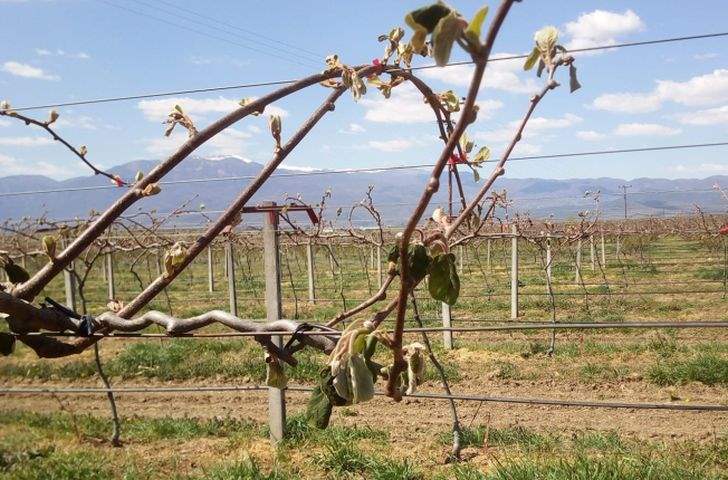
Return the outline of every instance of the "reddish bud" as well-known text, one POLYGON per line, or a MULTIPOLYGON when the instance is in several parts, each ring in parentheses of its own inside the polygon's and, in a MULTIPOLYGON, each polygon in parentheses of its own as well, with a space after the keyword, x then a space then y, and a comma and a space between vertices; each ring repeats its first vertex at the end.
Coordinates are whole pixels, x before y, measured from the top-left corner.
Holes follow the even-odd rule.
POLYGON ((722 235, 728 235, 728 224, 727 222, 719 231, 719 233, 722 235))

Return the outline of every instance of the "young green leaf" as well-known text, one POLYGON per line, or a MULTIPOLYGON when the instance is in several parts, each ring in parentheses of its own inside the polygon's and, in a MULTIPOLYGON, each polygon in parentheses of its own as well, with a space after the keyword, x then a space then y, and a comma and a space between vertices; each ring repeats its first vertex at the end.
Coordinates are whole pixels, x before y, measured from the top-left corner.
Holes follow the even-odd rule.
POLYGON ((483 24, 489 10, 487 6, 485 6, 477 11, 475 15, 470 22, 465 32, 468 39, 471 43, 478 45, 480 41, 480 37, 483 24))
POLYGON ((460 283, 455 263, 455 256, 453 253, 437 255, 430 263, 428 288, 430 295, 435 299, 451 305, 455 304, 459 295, 460 287, 460 283))
POLYGON ((416 281, 418 281, 425 277, 426 274, 431 261, 431 259, 428 254, 425 246, 421 244, 417 244, 412 247, 409 257, 409 266, 410 276, 416 281))
POLYGON ((4 268, 7 274, 9 281, 14 284, 17 284, 25 282, 29 280, 30 276, 27 271, 20 266, 11 261, 5 264, 4 268))
POLYGON ((307 405, 306 416, 308 423, 320 429, 324 429, 328 426, 333 408, 333 406, 329 398, 320 385, 314 388, 311 396, 307 405))
POLYGON ((433 56, 437 65, 442 67, 448 63, 450 56, 453 44, 462 33, 465 25, 463 20, 456 12, 452 11, 439 21, 432 34, 433 56))
POLYGON ((527 71, 533 68, 533 67, 539 59, 540 57, 540 52, 538 48, 534 47, 532 51, 527 58, 524 64, 523 68, 526 72, 527 71))
POLYGON ((405 16, 405 23, 416 31, 423 30, 428 33, 432 33, 440 20, 451 13, 452 9, 439 2, 434 4, 414 10, 405 16))

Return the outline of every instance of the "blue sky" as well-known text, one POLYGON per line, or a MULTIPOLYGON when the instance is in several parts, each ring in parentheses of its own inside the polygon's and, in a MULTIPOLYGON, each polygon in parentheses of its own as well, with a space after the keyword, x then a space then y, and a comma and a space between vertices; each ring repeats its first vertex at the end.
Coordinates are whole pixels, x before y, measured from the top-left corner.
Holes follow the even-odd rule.
MULTIPOLYGON (((211 86, 296 78, 323 69, 323 56, 336 52, 346 64, 363 63, 383 54, 376 37, 403 23, 404 14, 424 2, 222 1, 200 2, 165 0, 0 0, 4 28, 0 29, 0 97, 18 106, 211 86)), ((583 89, 569 95, 567 81, 543 101, 514 156, 523 155, 724 141, 728 130, 728 38, 721 38, 614 50, 576 58, 583 89)), ((676 1, 563 1, 527 0, 515 5, 494 50, 495 54, 518 54, 530 51, 533 32, 548 23, 559 27, 566 46, 587 46, 725 31, 728 9, 723 1, 680 2, 676 1)), ((388 102, 373 88, 358 104, 347 94, 286 162, 287 166, 305 168, 356 168, 433 162, 439 151, 434 124, 420 98, 408 87, 399 87, 388 102)), ((183 132, 164 140, 162 123, 172 104, 180 103, 202 128, 231 109, 240 98, 263 95, 270 87, 60 109, 59 131, 74 144, 88 146, 89 158, 105 168, 132 160, 160 158, 184 140, 183 132)), ((701 177, 728 173, 724 147, 693 150, 516 162, 506 170, 511 177, 701 177)), ((468 132, 481 145, 488 145, 497 157, 539 83, 532 72, 521 72, 522 61, 491 63, 479 97, 481 116, 468 132)), ((29 173, 43 174, 59 179, 88 173, 83 165, 37 130, 0 118, 0 176, 29 173)), ((245 120, 198 152, 204 155, 237 155, 257 162, 267 161, 273 148, 264 117, 245 120)), ((275 104, 283 119, 284 139, 329 92, 317 87, 275 104)), ((469 67, 455 67, 421 72, 437 92, 452 88, 462 95, 467 88, 469 67)), ((460 1, 451 3, 469 18, 482 3, 478 2, 460 1)), ((452 60, 466 59, 461 51, 452 60)))

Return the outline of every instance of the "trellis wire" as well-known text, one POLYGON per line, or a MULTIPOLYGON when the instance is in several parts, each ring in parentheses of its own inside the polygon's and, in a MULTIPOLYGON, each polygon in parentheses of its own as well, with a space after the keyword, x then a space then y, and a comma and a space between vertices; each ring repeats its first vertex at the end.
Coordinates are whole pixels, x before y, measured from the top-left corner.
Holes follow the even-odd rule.
MULTIPOLYGON (((569 400, 542 398, 495 396, 459 394, 450 395, 427 392, 419 392, 405 397, 438 400, 451 400, 550 406, 646 410, 693 411, 728 412, 728 405, 704 404, 696 404, 692 403, 680 404, 652 403, 646 402, 637 403, 593 401, 583 400, 569 400)), ((108 389, 104 388, 68 387, 34 387, 0 388, 0 395, 29 394, 105 394, 110 391, 114 393, 195 393, 218 392, 255 391, 264 391, 269 389, 264 386, 255 385, 251 386, 206 386, 172 387, 124 387, 108 389)), ((289 386, 285 390, 300 392, 311 392, 314 388, 302 386, 289 386)), ((385 396, 384 392, 377 391, 376 395, 385 396)))

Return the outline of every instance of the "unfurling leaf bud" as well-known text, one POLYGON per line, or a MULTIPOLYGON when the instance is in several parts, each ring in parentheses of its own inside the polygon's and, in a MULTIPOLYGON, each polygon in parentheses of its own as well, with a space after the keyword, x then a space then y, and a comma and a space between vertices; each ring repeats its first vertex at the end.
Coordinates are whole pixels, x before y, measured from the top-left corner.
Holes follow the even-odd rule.
POLYGON ((47 121, 46 122, 47 125, 50 125, 54 123, 59 117, 59 113, 54 109, 49 112, 49 117, 47 121))
POLYGON ((272 135, 276 143, 276 150, 280 150, 281 146, 281 117, 278 115, 269 115, 269 127, 272 135))
POLYGON ((5 100, 1 101, 0 102, 0 110, 5 111, 10 110, 11 108, 11 106, 9 102, 5 100))
POLYGON ((141 193, 144 197, 148 196, 152 196, 157 194, 161 192, 161 187, 157 184, 159 183, 153 183, 148 185, 143 189, 141 193))
POLYGON ((545 61, 549 61, 552 55, 554 49, 558 41, 558 35, 559 33, 557 28, 553 26, 546 26, 535 33, 534 40, 545 61))
POLYGON ((186 256, 186 252, 187 250, 185 242, 175 242, 165 254, 164 263, 166 277, 172 276, 177 268, 182 264, 186 256))
POLYGON ((84 156, 88 153, 88 150, 86 145, 81 145, 78 150, 79 155, 84 156))
POLYGON ((141 171, 137 171, 137 172, 135 176, 135 182, 139 182, 143 179, 144 175, 145 174, 141 171))
POLYGON ((111 183, 118 187, 122 187, 124 184, 123 180, 117 175, 113 175, 112 179, 110 179, 111 183))
POLYGON ((44 236, 42 239, 42 245, 44 253, 48 256, 51 261, 55 261, 56 249, 56 238, 52 236, 44 236))

